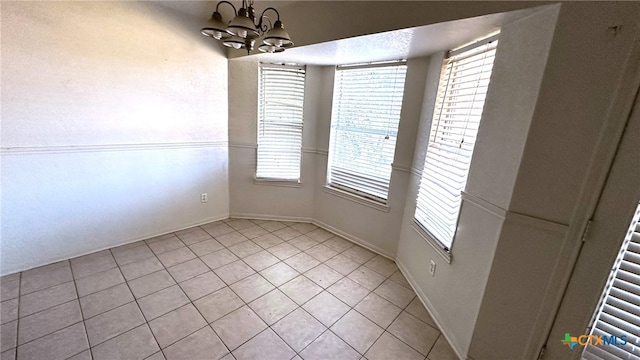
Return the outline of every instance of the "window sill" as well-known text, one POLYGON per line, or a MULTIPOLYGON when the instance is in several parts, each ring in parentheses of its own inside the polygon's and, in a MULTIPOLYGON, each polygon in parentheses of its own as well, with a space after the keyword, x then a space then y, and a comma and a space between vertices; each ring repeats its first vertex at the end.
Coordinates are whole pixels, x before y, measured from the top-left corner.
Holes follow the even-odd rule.
POLYGON ((257 185, 277 186, 284 187, 302 188, 302 183, 298 180, 284 180, 274 179, 258 178, 254 178, 253 182, 257 185))
POLYGON ((419 224, 417 224, 415 218, 412 222, 412 227, 428 244, 432 246, 435 251, 448 263, 451 263, 452 259, 452 254, 444 249, 443 246, 424 230, 422 228, 419 224))
POLYGON ((323 187, 323 191, 333 195, 368 207, 384 212, 389 212, 390 208, 388 205, 368 199, 350 192, 339 189, 326 185, 323 187))

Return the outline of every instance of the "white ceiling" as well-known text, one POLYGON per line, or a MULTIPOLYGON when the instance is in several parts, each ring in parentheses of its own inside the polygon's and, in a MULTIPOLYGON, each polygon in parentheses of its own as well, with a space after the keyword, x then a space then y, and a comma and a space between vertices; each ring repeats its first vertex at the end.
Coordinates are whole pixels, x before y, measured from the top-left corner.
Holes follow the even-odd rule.
POLYGON ((344 39, 288 49, 282 53, 272 54, 263 53, 240 57, 235 60, 249 60, 273 63, 288 63, 314 65, 338 65, 412 58, 430 55, 440 51, 450 50, 472 42, 499 30, 501 26, 540 11, 539 7, 535 8, 489 15, 411 28, 344 39))
MULTIPOLYGON (((453 49, 472 42, 498 30, 504 25, 532 14, 541 10, 544 6, 534 8, 482 16, 386 32, 291 48, 282 53, 274 54, 259 53, 247 56, 234 57, 234 60, 257 61, 272 63, 287 63, 317 65, 336 65, 412 58, 430 55, 437 52, 453 49)), ((192 16, 207 21, 215 9, 217 1, 156 1, 161 5, 192 16)), ((274 1, 281 7, 293 3, 293 1, 274 1)), ((244 53, 246 50, 230 50, 244 53)), ((295 42, 295 34, 291 34, 291 35, 295 42)))

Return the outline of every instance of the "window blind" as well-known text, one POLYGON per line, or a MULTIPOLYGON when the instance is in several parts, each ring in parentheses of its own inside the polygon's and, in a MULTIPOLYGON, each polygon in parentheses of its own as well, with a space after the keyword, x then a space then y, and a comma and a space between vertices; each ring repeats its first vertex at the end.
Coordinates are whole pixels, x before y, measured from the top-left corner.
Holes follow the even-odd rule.
POLYGON ((415 215, 416 222, 448 251, 452 245, 461 201, 461 192, 465 186, 492 70, 497 44, 495 39, 447 58, 444 62, 439 83, 427 150, 418 193, 415 215))
POLYGON ((387 198, 402 103, 407 65, 403 62, 395 62, 370 66, 340 67, 336 69, 334 88, 330 150, 329 156, 328 185, 351 192, 384 203, 387 198))
POLYGON ((617 259, 610 279, 603 294, 603 298, 592 327, 591 334, 609 338, 615 335, 618 339, 618 343, 622 344, 621 336, 626 335, 626 345, 620 346, 607 345, 603 346, 586 345, 582 358, 588 360, 631 359, 640 359, 640 349, 637 345, 640 341, 640 224, 637 220, 640 216, 640 206, 639 206, 617 259))
POLYGON ((258 140, 256 178, 261 179, 284 180, 300 180, 300 175, 302 138, 303 124, 303 111, 305 76, 305 68, 261 64, 259 80, 258 140))

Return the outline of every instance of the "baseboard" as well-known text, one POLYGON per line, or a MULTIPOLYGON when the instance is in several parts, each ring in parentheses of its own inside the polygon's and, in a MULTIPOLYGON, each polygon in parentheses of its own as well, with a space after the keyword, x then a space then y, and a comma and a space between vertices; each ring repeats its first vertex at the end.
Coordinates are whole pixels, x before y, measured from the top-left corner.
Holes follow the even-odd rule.
POLYGON ((408 270, 400 260, 396 260, 396 264, 415 292, 427 311, 438 327, 443 335, 449 343, 459 359, 463 359, 472 360, 468 356, 463 356, 463 352, 458 344, 454 341, 450 335, 442 325, 442 322, 437 312, 427 297, 410 274, 408 270))
POLYGON ((395 257, 382 249, 363 240, 357 237, 347 233, 325 223, 310 217, 301 217, 279 216, 261 214, 241 213, 230 213, 231 218, 253 219, 262 220, 283 221, 300 222, 308 222, 344 238, 349 241, 365 248, 375 253, 385 257, 395 262, 395 257))
POLYGON ((205 219, 170 230, 164 230, 158 233, 153 233, 130 239, 114 244, 78 254, 68 255, 61 257, 47 260, 45 263, 20 269, 8 274, 0 274, 3 276, 36 268, 46 265, 87 255, 97 252, 120 246, 164 235, 186 229, 225 219, 226 219, 230 216, 224 214, 218 216, 205 219))
POLYGON ((313 224, 342 237, 377 254, 385 257, 395 262, 395 257, 384 250, 363 240, 358 237, 352 235, 338 229, 332 226, 318 220, 314 219, 312 222, 313 224))

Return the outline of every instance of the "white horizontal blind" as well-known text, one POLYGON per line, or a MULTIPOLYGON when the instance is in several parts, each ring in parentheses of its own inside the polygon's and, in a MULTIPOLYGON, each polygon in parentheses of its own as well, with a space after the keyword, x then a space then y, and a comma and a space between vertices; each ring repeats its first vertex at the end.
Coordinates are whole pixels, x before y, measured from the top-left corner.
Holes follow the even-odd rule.
POLYGON ((599 346, 587 345, 583 353, 583 359, 594 360, 607 359, 640 359, 640 313, 640 224, 638 220, 640 213, 639 206, 617 260, 610 280, 604 292, 602 301, 592 328, 592 335, 598 335, 609 338, 613 335, 619 338, 623 335, 626 335, 627 344, 623 346, 613 346, 609 345, 599 346))
POLYGON ((305 69, 298 67, 289 67, 261 64, 259 80, 258 139, 256 178, 279 180, 300 180, 302 135, 303 127, 303 111, 305 76, 305 69))
POLYGON ((445 59, 439 84, 425 161, 422 173, 414 220, 448 251, 453 241, 461 200, 461 192, 465 186, 492 70, 497 44, 497 39, 445 59))
POLYGON ((365 67, 345 67, 336 69, 334 88, 330 152, 329 158, 328 181, 329 185, 378 201, 385 202, 387 198, 402 103, 407 65, 403 62, 365 67))

